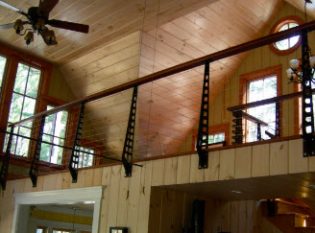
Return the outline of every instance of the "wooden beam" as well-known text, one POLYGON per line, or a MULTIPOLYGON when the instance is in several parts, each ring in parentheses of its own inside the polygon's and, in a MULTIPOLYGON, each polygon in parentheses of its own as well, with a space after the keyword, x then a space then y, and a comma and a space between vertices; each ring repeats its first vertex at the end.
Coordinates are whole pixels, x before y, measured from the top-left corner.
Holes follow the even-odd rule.
POLYGON ((299 35, 304 31, 311 31, 315 30, 315 20, 297 27, 269 35, 235 46, 189 61, 157 72, 132 81, 122 84, 88 96, 68 103, 45 112, 38 113, 31 117, 18 122, 11 124, 16 125, 23 123, 41 116, 45 114, 49 115, 56 112, 70 108, 79 104, 84 103, 91 102, 98 99, 115 94, 146 83, 154 81, 185 71, 195 68, 208 62, 212 62, 231 56, 236 55, 240 53, 246 52, 253 49, 264 46, 277 41, 282 40, 289 37, 299 35))

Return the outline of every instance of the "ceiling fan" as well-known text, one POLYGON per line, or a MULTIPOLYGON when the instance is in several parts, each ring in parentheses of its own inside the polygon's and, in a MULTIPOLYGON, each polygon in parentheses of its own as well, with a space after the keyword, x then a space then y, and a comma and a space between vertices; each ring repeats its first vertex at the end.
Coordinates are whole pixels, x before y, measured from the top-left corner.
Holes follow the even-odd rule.
POLYGON ((27 12, 27 13, 13 6, 6 2, 0 0, 0 6, 1 6, 14 11, 26 17, 26 20, 18 19, 15 22, 6 24, 0 25, 0 29, 7 29, 14 28, 17 34, 23 36, 27 45, 29 45, 34 39, 34 32, 40 34, 47 45, 53 45, 57 44, 57 42, 54 31, 49 29, 46 25, 58 28, 84 33, 88 33, 89 29, 88 25, 81 24, 65 21, 53 19, 49 19, 49 14, 51 11, 57 4, 59 0, 39 0, 39 6, 35 7, 30 7, 27 12), (30 28, 24 28, 24 25, 30 25, 30 28))

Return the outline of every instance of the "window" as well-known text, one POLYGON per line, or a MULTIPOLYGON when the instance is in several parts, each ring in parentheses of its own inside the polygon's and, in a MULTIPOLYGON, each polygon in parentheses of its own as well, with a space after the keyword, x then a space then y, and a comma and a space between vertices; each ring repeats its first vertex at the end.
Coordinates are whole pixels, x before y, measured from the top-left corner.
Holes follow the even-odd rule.
MULTIPOLYGON (((66 128, 67 124, 68 114, 66 111, 61 111, 54 114, 50 115, 45 118, 45 122, 42 140, 43 140, 41 147, 40 160, 56 164, 62 164, 63 148, 65 141, 66 128)), ((53 109, 53 106, 48 105, 47 110, 53 109)))
MULTIPOLYGON (((228 144, 229 138, 229 133, 228 135, 229 129, 229 124, 217 124, 219 125, 214 125, 209 128, 208 140, 209 148, 213 148, 223 146, 226 144, 228 144)), ((196 151, 197 149, 197 135, 193 136, 193 150, 196 151)))
POLYGON ((0 91, 2 88, 2 83, 4 75, 6 64, 6 58, 2 56, 0 56, 0 91))
MULTIPOLYGON (((38 90, 41 74, 40 70, 21 63, 18 64, 12 96, 9 113, 8 122, 13 123, 29 117, 33 115, 35 111, 38 90)), ((26 157, 28 155, 28 151, 30 140, 24 137, 30 137, 31 133, 32 123, 30 122, 20 126, 14 127, 14 133, 22 136, 14 136, 12 140, 11 153, 18 156, 22 156, 26 157)), ((6 137, 6 143, 8 138, 8 134, 6 137)))
MULTIPOLYGON (((300 37, 298 34, 297 36, 293 36, 274 43, 273 43, 272 47, 275 52, 279 54, 287 54, 291 52, 297 48, 299 46, 300 42, 300 37)), ((283 19, 276 23, 272 30, 273 33, 284 31, 298 26, 302 24, 302 20, 299 18, 295 16, 290 16, 292 17, 287 17, 283 19)))
POLYGON ((86 148, 86 147, 79 146, 75 149, 78 150, 79 160, 78 168, 80 168, 89 167, 93 165, 93 163, 94 153, 95 153, 93 149, 86 148))
MULTIPOLYGON (((271 98, 276 97, 279 93, 279 83, 281 72, 281 66, 278 66, 255 72, 241 76, 241 82, 243 82, 243 103, 249 103, 271 98)), ((277 135, 279 124, 278 126, 276 117, 277 113, 277 108, 276 103, 272 103, 256 107, 246 109, 247 114, 264 122, 267 123, 267 126, 261 126, 261 138, 265 140, 270 139, 270 135, 277 135)), ((257 141, 257 137, 258 133, 257 124, 254 120, 247 119, 245 122, 245 141, 250 142, 257 141)))
POLYGON ((36 231, 35 233, 47 233, 48 230, 47 227, 38 227, 37 226, 36 231))
POLYGON ((73 233, 76 231, 72 230, 65 230, 57 229, 53 229, 52 233, 73 233))
POLYGON ((225 134, 224 132, 220 132, 222 133, 210 134, 208 136, 208 144, 214 144, 222 142, 226 141, 225 140, 225 134))

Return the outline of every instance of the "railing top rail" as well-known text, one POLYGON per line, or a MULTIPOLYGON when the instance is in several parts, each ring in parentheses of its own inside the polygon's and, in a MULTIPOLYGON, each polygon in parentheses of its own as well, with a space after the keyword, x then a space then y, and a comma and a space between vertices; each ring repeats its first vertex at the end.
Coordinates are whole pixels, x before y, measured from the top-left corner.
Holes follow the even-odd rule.
POLYGON ((36 114, 33 116, 25 119, 18 122, 13 123, 10 125, 16 125, 35 119, 44 115, 49 115, 69 108, 80 104, 89 102, 124 91, 128 89, 172 75, 197 67, 206 63, 207 62, 212 62, 231 56, 254 49, 260 47, 264 46, 269 44, 292 36, 301 34, 303 32, 307 32, 315 30, 315 21, 311 21, 302 25, 287 30, 272 34, 238 45, 192 60, 148 75, 126 83, 110 88, 104 90, 94 94, 88 96, 68 103, 50 110, 36 114))
MULTIPOLYGON (((243 104, 227 108, 227 110, 231 111, 231 112, 244 110, 249 108, 256 107, 260 106, 277 102, 279 102, 290 99, 302 96, 302 91, 298 91, 300 92, 296 92, 279 96, 278 96, 271 98, 258 101, 245 104, 243 104)), ((312 89, 312 93, 315 94, 315 89, 312 89)))
POLYGON ((247 113, 243 111, 242 112, 242 116, 246 119, 251 121, 257 124, 259 124, 263 126, 268 126, 268 123, 265 122, 247 113))

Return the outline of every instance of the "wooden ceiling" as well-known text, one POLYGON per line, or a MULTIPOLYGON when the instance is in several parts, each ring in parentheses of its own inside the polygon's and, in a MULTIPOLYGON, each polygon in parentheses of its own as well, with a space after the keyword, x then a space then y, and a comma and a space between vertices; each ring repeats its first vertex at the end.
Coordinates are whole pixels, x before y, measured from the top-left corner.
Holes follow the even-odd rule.
POLYGON ((315 178, 313 173, 300 173, 298 174, 284 175, 269 177, 262 177, 245 179, 229 180, 191 184, 174 185, 157 187, 157 190, 161 188, 186 192, 209 198, 227 200, 254 200, 278 198, 289 198, 300 199, 313 209, 315 206, 315 202, 314 198, 315 190, 313 186, 315 178))
MULTIPOLYGON (((137 0, 133 1, 123 0, 79 0, 75 1, 61 0, 51 13, 51 18, 71 21, 90 25, 90 34, 82 34, 54 28, 58 42, 57 46, 47 47, 38 36, 29 47, 25 46, 23 38, 18 36, 11 30, 0 31, 0 40, 11 45, 44 58, 56 64, 76 97, 80 98, 186 61, 230 47, 259 37, 269 25, 273 17, 284 4, 284 0, 137 0)), ((198 121, 203 73, 202 68, 199 68, 144 85, 139 88, 135 156, 141 158, 191 151, 191 135, 195 129, 198 121)), ((85 137, 98 142, 105 150, 104 154, 108 156, 121 156, 128 118, 131 96, 131 91, 127 91, 87 105, 87 112, 85 137)), ((211 89, 213 99, 224 83, 240 64, 245 54, 211 63, 211 89)), ((17 14, 0 7, 0 24, 9 23, 18 18, 17 14)), ((7 2, 21 9, 39 4, 37 0, 7 0, 7 2)), ((286 1, 302 10, 304 5, 296 4, 297 0, 286 1)))

